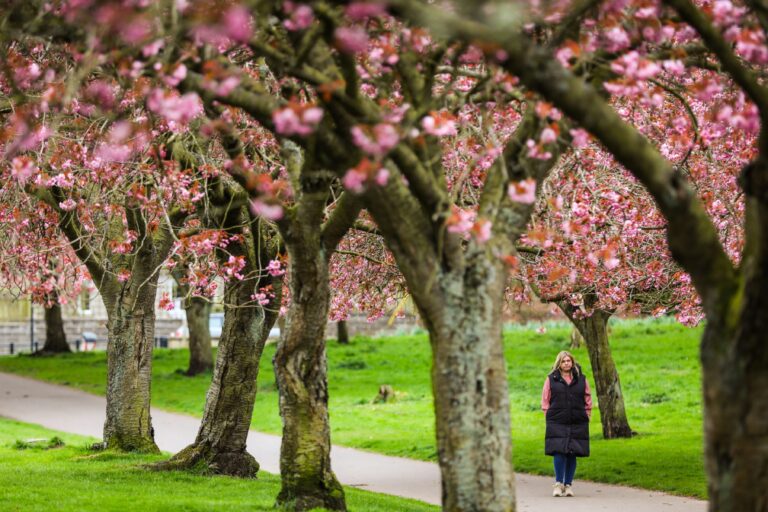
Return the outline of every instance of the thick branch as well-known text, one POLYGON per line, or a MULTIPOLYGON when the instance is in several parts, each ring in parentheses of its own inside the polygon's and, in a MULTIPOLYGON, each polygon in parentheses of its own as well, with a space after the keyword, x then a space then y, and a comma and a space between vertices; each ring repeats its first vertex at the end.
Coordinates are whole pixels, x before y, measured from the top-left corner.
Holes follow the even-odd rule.
POLYGON ((362 202, 359 197, 354 195, 349 192, 344 192, 340 198, 336 207, 333 211, 323 227, 322 234, 322 244, 328 258, 335 251, 339 243, 344 236, 354 224, 362 208, 362 202))

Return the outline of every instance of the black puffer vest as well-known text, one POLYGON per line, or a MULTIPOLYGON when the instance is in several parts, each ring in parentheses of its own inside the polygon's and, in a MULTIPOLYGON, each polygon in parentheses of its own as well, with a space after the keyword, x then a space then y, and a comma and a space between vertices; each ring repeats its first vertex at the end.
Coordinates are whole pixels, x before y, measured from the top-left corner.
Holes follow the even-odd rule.
POLYGON ((589 457, 589 419, 586 412, 584 399, 586 380, 580 370, 577 377, 574 371, 572 383, 567 384, 560 374, 559 370, 555 370, 549 376, 551 395, 550 407, 546 414, 545 455, 564 454, 571 454, 581 457, 589 457))

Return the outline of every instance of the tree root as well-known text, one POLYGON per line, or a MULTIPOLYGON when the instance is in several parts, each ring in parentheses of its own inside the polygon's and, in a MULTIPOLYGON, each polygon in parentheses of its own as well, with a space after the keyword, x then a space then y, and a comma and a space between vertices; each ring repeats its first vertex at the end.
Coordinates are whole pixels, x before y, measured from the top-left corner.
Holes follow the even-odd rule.
POLYGON ((198 473, 224 475, 245 478, 255 478, 260 466, 253 456, 244 451, 240 452, 217 452, 206 445, 193 444, 188 446, 168 460, 149 465, 146 468, 157 471, 192 471, 198 473))

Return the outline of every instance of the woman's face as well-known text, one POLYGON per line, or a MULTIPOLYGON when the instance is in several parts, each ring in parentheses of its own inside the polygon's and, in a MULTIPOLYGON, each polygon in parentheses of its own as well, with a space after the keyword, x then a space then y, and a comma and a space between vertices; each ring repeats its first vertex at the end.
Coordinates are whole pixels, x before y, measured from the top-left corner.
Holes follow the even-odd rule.
POLYGON ((571 358, 567 356, 565 356, 561 361, 560 366, 560 370, 567 372, 571 371, 571 370, 573 366, 573 362, 571 358))

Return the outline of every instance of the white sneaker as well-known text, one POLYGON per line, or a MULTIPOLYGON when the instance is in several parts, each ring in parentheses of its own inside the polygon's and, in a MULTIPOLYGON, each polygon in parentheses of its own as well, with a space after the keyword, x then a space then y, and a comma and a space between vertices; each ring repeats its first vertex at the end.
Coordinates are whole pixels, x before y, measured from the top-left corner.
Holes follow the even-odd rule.
POLYGON ((565 494, 563 494, 564 490, 564 487, 562 483, 556 482, 553 486, 553 497, 561 497, 565 494))
POLYGON ((571 485, 565 485, 564 488, 564 496, 569 497, 574 497, 574 494, 571 485))

